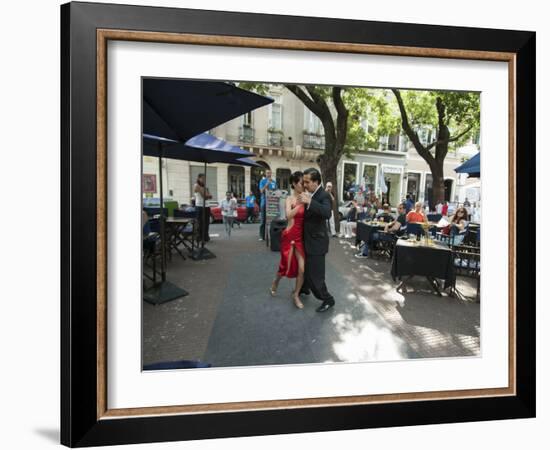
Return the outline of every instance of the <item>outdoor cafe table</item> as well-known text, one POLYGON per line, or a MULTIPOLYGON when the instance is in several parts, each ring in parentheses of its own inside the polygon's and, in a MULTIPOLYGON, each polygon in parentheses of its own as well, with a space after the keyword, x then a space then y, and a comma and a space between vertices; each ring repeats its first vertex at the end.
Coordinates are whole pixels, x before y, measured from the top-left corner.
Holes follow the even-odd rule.
POLYGON ((438 279, 445 280, 444 289, 450 288, 454 290, 456 277, 454 265, 453 253, 449 247, 437 241, 432 241, 434 245, 427 245, 422 241, 399 239, 396 243, 392 261, 391 274, 394 280, 407 277, 397 288, 406 292, 405 282, 416 275, 426 277, 437 294, 441 295, 440 287, 438 279))
POLYGON ((358 221, 356 229, 356 246, 361 242, 365 242, 370 248, 372 243, 372 234, 377 231, 384 230, 385 224, 384 222, 372 222, 358 221))
POLYGON ((193 252, 195 245, 195 233, 196 219, 189 217, 168 217, 164 219, 168 229, 167 232, 167 242, 170 249, 175 249, 185 260, 185 256, 183 255, 178 247, 179 244, 183 244, 190 252, 193 252), (191 223, 192 225, 192 232, 189 238, 184 236, 183 230, 191 223))

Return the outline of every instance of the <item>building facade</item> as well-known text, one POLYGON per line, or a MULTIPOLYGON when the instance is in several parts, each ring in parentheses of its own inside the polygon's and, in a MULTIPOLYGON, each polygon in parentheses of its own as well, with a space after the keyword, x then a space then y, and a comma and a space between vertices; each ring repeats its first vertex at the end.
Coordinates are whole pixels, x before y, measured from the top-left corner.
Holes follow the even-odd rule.
MULTIPOLYGON (((206 182, 215 202, 223 199, 226 191, 233 191, 238 198, 243 198, 251 191, 258 194, 258 184, 267 170, 271 170, 280 189, 289 189, 289 179, 292 172, 310 167, 318 167, 317 160, 324 148, 323 128, 320 120, 289 91, 281 86, 273 86, 269 94, 275 100, 272 104, 225 123, 209 131, 213 135, 253 153, 254 159, 261 167, 248 167, 223 164, 209 164, 206 173, 206 182)), ((361 185, 374 191, 395 207, 409 192, 415 200, 431 202, 432 181, 429 167, 403 135, 394 135, 381 138, 377 149, 370 149, 342 157, 338 169, 338 179, 335 183, 338 188, 340 202, 346 200, 355 189, 361 185)), ((199 173, 204 173, 204 165, 187 161, 163 160, 163 188, 165 197, 173 199, 182 205, 191 203, 193 185, 199 173)), ((466 190, 473 181, 455 173, 454 169, 480 148, 476 142, 448 154, 444 164, 445 187, 445 198, 450 201, 463 201, 466 190)), ((143 157, 143 174, 155 176, 158 180, 158 158, 143 157)), ((147 192, 144 196, 158 196, 158 185, 155 192, 147 192)), ((433 138, 427 133, 420 137, 425 140, 433 138)))

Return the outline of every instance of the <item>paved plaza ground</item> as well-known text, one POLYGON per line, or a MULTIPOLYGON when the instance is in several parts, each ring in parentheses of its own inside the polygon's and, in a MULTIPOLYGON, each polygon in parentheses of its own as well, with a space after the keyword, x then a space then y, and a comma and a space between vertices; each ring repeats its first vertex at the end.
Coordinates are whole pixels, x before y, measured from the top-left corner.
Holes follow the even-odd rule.
POLYGON ((276 298, 269 291, 279 261, 279 253, 270 251, 258 238, 258 224, 244 224, 234 229, 231 238, 227 240, 222 224, 211 225, 212 240, 207 247, 218 257, 202 261, 184 260, 175 253, 168 265, 167 279, 187 290, 189 295, 156 307, 143 301, 143 364, 166 361, 199 360, 215 367, 336 362, 390 361, 413 358, 460 357, 480 355, 480 304, 475 302, 475 280, 457 276, 457 288, 465 298, 459 299, 445 295, 441 297, 434 295, 426 279, 417 276, 411 280, 409 294, 398 293, 390 274, 390 263, 384 259, 355 259, 354 240, 332 238, 326 265, 326 279, 329 290, 336 299, 336 306, 324 314, 314 311, 321 303, 311 295, 301 297, 305 307, 302 311, 294 306, 290 296, 294 280, 282 279, 276 298))

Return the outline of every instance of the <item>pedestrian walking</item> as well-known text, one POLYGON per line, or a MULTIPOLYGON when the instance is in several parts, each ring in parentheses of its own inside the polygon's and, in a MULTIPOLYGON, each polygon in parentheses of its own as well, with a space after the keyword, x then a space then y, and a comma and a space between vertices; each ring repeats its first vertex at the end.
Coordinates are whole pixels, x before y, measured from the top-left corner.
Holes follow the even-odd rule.
POLYGON ((249 194, 245 199, 246 203, 247 213, 247 220, 246 218, 247 223, 253 223, 254 219, 254 212, 256 200, 254 193, 251 190, 249 194))
POLYGON ((233 197, 231 192, 226 192, 226 197, 221 203, 221 209, 222 217, 227 237, 230 238, 233 223, 237 206, 237 202, 233 197))

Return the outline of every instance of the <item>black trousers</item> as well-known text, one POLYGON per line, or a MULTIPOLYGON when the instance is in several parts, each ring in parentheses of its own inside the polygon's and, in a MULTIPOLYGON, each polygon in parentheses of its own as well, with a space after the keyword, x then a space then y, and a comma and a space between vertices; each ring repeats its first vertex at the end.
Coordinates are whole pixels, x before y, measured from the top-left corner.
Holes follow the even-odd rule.
POLYGON ((333 303, 335 298, 328 292, 325 280, 325 255, 312 255, 306 254, 305 275, 303 288, 302 286, 302 291, 310 289, 314 296, 318 299, 328 303, 333 303))
POLYGON ((202 241, 203 237, 206 243, 210 240, 209 233, 210 216, 211 214, 210 207, 202 208, 204 207, 197 207, 198 221, 198 226, 199 240, 202 241), (203 234, 204 231, 204 235, 203 234))
POLYGON ((266 237, 266 233, 265 235, 266 229, 266 206, 264 205, 262 209, 261 207, 261 222, 259 231, 260 237, 260 238, 265 239, 266 237))
POLYGON ((254 207, 247 207, 247 221, 249 222, 253 222, 254 218, 254 207))

